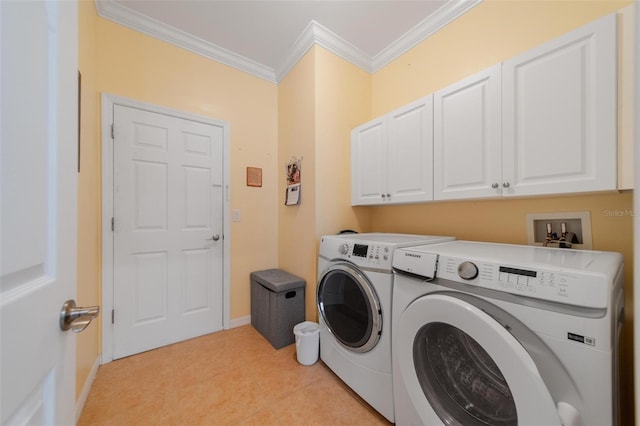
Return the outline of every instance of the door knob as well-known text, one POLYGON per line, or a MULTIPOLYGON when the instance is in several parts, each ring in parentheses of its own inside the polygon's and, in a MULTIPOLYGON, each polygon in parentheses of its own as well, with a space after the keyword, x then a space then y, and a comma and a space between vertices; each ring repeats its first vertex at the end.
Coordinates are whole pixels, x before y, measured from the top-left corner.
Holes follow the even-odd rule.
POLYGON ((210 239, 209 237, 209 240, 216 241, 217 241, 221 238, 220 237, 218 234, 214 234, 210 239))
POLYGON ((77 333, 83 331, 98 314, 99 312, 99 306, 85 307, 76 307, 76 302, 72 298, 63 304, 60 314, 59 322, 61 330, 66 331, 70 329, 77 333))

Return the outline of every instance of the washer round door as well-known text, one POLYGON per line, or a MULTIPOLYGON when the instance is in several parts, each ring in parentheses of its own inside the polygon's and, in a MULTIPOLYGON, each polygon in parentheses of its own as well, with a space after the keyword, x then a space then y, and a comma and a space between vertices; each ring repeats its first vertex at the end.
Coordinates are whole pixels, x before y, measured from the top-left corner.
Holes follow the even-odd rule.
POLYGON ((351 351, 360 353, 369 351, 375 347, 380 338, 382 326, 382 313, 378 297, 371 283, 358 268, 347 262, 336 262, 331 264, 320 277, 317 288, 317 306, 322 319, 329 331, 342 346, 351 351))
MULTIPOLYGON (((406 388, 414 408, 424 423, 431 424, 439 420, 446 425, 561 425, 556 405, 533 359, 518 340, 492 316, 465 300, 448 294, 433 293, 422 297, 411 303, 404 312, 394 330, 398 334, 395 349, 398 359, 394 366, 398 366, 401 381, 406 388)), ((550 351, 549 357, 556 358, 550 351)))

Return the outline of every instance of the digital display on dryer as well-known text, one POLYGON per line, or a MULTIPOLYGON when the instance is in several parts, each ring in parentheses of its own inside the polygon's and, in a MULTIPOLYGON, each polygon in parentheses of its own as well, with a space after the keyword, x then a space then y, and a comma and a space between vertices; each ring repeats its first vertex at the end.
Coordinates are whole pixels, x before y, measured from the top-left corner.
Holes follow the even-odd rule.
POLYGON ((524 276, 533 277, 535 278, 537 275, 536 271, 525 270, 521 269, 506 267, 500 266, 499 269, 500 272, 515 274, 524 276))
POLYGON ((352 252, 354 256, 364 257, 366 258, 367 257, 368 247, 367 245, 358 244, 354 244, 353 251, 354 252, 352 252))

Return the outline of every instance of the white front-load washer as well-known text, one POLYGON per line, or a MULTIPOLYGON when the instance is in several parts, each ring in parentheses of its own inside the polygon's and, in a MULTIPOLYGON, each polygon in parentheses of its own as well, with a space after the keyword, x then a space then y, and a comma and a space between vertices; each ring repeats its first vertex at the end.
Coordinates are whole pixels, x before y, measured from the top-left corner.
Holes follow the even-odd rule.
POLYGON ((393 277, 392 266, 392 257, 397 248, 413 245, 422 245, 453 240, 453 237, 448 237, 379 233, 322 236, 320 244, 318 266, 317 305, 319 313, 320 335, 320 356, 323 362, 353 390, 390 421, 394 422, 392 367, 391 362, 391 314, 393 277))
POLYGON ((396 274, 393 295, 393 369, 395 420, 398 425, 526 425, 605 426, 618 424, 618 341, 624 308, 622 255, 615 253, 458 241, 447 243, 396 250, 393 263, 396 274))

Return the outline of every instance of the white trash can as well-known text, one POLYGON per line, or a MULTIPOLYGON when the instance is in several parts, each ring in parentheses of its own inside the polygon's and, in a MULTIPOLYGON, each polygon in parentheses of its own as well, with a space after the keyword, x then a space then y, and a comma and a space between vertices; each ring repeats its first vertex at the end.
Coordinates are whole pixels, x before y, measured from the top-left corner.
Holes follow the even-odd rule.
POLYGON ((293 330, 295 337, 297 359, 300 364, 307 365, 311 365, 317 362, 319 355, 319 324, 309 321, 305 321, 294 326, 293 330))

